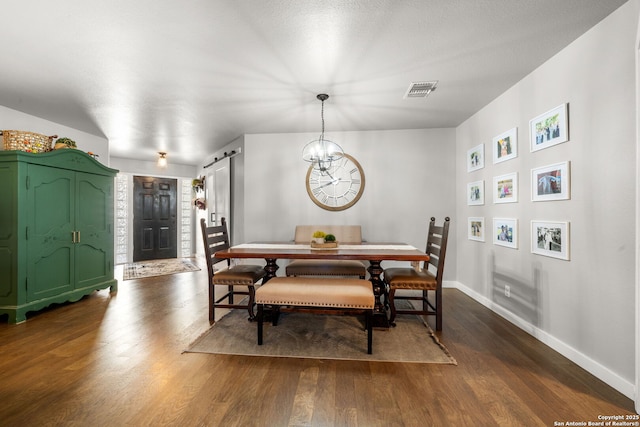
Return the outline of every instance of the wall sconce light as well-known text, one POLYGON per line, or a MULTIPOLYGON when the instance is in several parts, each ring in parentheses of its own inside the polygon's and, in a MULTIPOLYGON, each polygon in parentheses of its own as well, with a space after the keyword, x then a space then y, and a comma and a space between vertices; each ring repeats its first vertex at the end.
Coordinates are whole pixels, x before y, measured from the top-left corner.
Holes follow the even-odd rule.
POLYGON ((158 152, 159 156, 157 165, 161 168, 166 168, 167 166, 167 161, 166 157, 167 153, 165 152, 158 152))

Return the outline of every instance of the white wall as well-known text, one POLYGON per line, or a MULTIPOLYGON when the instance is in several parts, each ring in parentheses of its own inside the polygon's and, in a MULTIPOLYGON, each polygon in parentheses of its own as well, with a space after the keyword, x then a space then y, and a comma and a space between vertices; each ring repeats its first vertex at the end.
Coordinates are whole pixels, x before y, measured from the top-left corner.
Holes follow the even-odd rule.
MULTIPOLYGON (((636 240, 635 244, 636 254, 636 266, 635 264, 636 280, 635 313, 636 334, 635 351, 636 366, 635 379, 636 388, 635 401, 636 413, 640 413, 640 397, 638 390, 640 383, 640 341, 638 338, 640 335, 640 292, 638 291, 640 288, 640 186, 636 184, 636 240)), ((638 23, 636 35, 635 52, 636 90, 636 109, 635 113, 636 121, 636 182, 640 182, 640 12, 638 12, 638 23)), ((640 4, 640 0, 634 0, 636 4, 640 4)))
MULTIPOLYGON (((34 116, 2 106, 0 106, 0 119, 3 129, 10 130, 18 130, 34 132, 49 136, 56 135, 60 138, 67 137, 75 141, 78 149, 87 152, 92 152, 98 155, 98 161, 107 166, 111 166, 109 162, 109 143, 106 138, 97 136, 34 116)), ((0 143, 0 151, 4 145, 0 143)))
POLYGON ((166 168, 160 168, 157 164, 157 159, 146 161, 115 157, 111 157, 111 167, 118 170, 122 173, 126 173, 141 176, 167 177, 174 178, 196 178, 197 167, 190 165, 175 164, 169 160, 166 168))
MULTIPOLYGON (((288 241, 293 239, 295 224, 361 224, 364 238, 369 241, 391 241, 408 243, 424 249, 429 218, 434 215, 439 223, 449 215, 455 225, 455 131, 451 129, 433 129, 429 130, 412 130, 327 133, 326 138, 340 144, 344 150, 358 160, 365 172, 366 184, 363 196, 355 205, 344 211, 334 212, 324 210, 314 204, 306 192, 305 181, 308 164, 302 160, 302 147, 311 140, 317 138, 317 134, 263 134, 245 135, 244 166, 244 241, 288 241)), ((451 237, 445 277, 455 277, 455 236, 451 237)))
POLYGON ((636 1, 626 4, 457 128, 457 202, 458 260, 457 279, 470 294, 520 323, 523 327, 567 355, 629 396, 633 394, 634 371, 635 227, 636 166, 635 161, 635 43, 638 12, 636 1), (530 153, 528 127, 530 119, 565 102, 569 104, 570 141, 541 151, 530 153), (530 220, 569 221, 571 226, 571 261, 564 261, 531 254, 530 220), (571 161, 571 200, 531 203, 531 169, 562 161, 571 161), (488 231, 493 217, 513 217, 519 219, 520 244, 517 250, 492 245, 489 234, 485 243, 467 240, 466 219, 470 216, 484 216, 488 231), (519 173, 519 203, 493 205, 491 187, 493 176, 512 172, 519 173), (514 126, 518 127, 518 158, 492 165, 491 139, 514 126), (465 158, 467 150, 480 143, 485 143, 486 168, 467 174, 465 158), (466 206, 466 183, 482 179, 486 182, 485 206, 466 206), (504 284, 511 285, 511 298, 504 298, 504 284), (499 280, 500 274, 508 275, 509 280, 499 280))

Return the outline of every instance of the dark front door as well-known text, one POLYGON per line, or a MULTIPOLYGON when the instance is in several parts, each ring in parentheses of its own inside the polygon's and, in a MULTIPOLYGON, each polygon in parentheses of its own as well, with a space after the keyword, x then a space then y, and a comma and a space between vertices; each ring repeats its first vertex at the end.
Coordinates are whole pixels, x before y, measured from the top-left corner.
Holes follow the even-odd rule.
POLYGON ((177 179, 169 179, 152 177, 134 176, 134 218, 133 222, 134 242, 133 261, 172 258, 177 257, 177 231, 176 227, 177 205, 176 199, 177 179))

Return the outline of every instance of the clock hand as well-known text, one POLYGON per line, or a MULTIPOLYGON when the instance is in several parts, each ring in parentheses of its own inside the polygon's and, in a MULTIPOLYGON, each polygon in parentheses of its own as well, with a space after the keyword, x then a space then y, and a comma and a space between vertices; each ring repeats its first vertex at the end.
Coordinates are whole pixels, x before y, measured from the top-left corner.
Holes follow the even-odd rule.
POLYGON ((326 174, 333 182, 334 178, 329 171, 329 169, 327 168, 321 168, 320 170, 321 174, 326 174))
POLYGON ((332 184, 335 184, 341 180, 341 178, 336 178, 338 179, 332 179, 332 181, 330 181, 324 184, 317 188, 323 188, 332 184))

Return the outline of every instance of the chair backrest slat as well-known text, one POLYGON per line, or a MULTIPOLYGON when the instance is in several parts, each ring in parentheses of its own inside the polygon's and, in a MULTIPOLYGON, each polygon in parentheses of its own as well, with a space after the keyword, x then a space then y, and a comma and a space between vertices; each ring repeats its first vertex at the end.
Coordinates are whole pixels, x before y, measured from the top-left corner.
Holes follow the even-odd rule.
POLYGON ((450 221, 450 217, 446 217, 443 225, 439 226, 435 225, 435 218, 432 216, 429 227, 426 250, 425 252, 430 256, 429 265, 431 265, 437 270, 436 275, 436 280, 439 286, 441 285, 444 267, 450 221))
POLYGON ((207 265, 210 279, 212 279, 214 271, 214 265, 220 262, 225 262, 230 266, 230 259, 216 258, 215 253, 219 251, 228 249, 230 247, 226 221, 225 217, 221 219, 221 225, 207 227, 205 219, 202 217, 200 221, 207 265))

